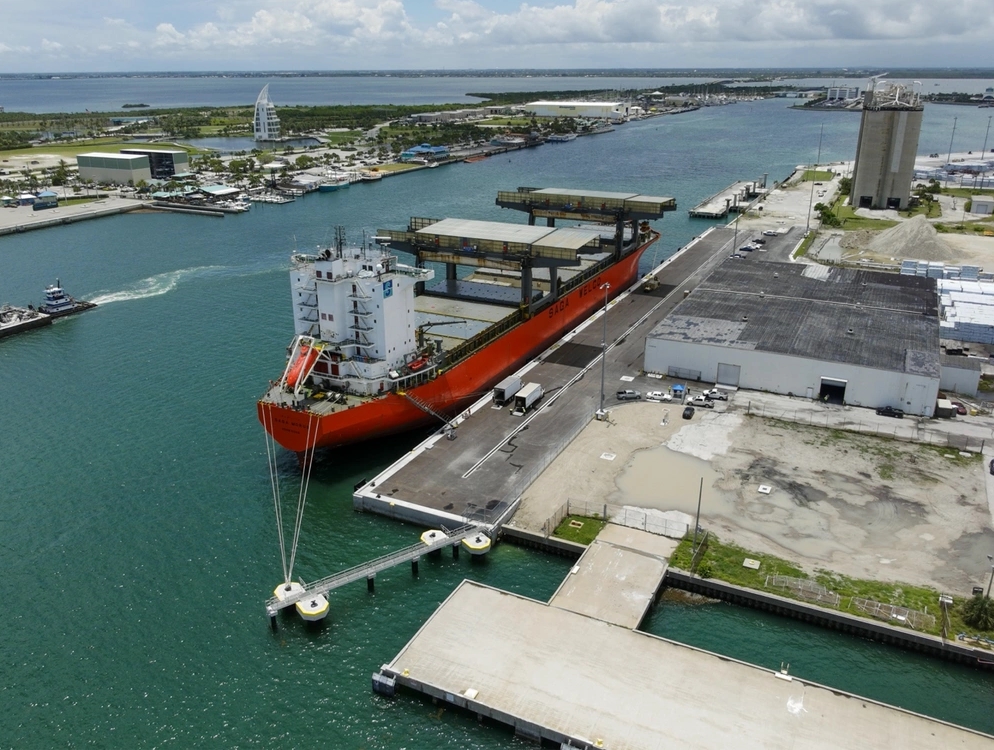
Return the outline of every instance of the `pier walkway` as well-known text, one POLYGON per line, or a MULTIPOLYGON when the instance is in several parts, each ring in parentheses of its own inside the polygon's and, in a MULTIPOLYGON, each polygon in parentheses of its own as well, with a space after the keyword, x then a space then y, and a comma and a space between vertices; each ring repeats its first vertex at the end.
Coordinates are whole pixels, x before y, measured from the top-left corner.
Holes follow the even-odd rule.
POLYGON ((905 748, 923 745, 947 748, 990 749, 993 737, 860 697, 481 585, 465 580, 439 608, 400 653, 373 678, 384 693, 399 685, 512 727, 517 734, 530 740, 567 743, 576 748, 648 748, 833 749, 841 747, 905 748))
POLYGON ((717 219, 725 217, 731 212, 744 212, 757 200, 767 194, 766 182, 767 174, 761 180, 745 181, 736 182, 701 202, 689 211, 690 217, 698 218, 717 219))
POLYGON ((324 595, 333 590, 354 582, 365 579, 370 580, 379 572, 409 562, 416 562, 424 555, 450 546, 456 548, 465 539, 481 531, 477 524, 470 524, 446 533, 444 537, 430 543, 421 542, 346 570, 307 584, 303 584, 303 589, 280 599, 275 596, 266 601, 266 616, 273 617, 280 610, 294 605, 298 602, 319 595, 324 595))

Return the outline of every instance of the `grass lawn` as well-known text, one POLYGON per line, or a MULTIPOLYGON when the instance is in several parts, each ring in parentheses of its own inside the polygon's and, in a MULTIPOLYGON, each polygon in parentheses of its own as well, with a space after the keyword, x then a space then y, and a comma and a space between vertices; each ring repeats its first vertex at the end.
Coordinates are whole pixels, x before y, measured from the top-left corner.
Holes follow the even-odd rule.
POLYGON ((808 235, 803 241, 795 254, 794 258, 800 258, 805 256, 816 238, 817 233, 813 231, 808 234, 808 235))
MULTIPOLYGON (((772 591, 765 587, 767 576, 780 575, 811 580, 840 595, 839 610, 860 617, 859 609, 850 606, 853 597, 861 598, 930 614, 936 617, 935 626, 925 631, 938 636, 941 631, 941 612, 938 602, 941 593, 929 587, 898 583, 890 583, 852 578, 821 569, 812 577, 792 563, 777 557, 747 550, 736 545, 722 542, 711 533, 706 551, 697 569, 700 576, 762 591, 772 591), (744 558, 759 560, 761 566, 756 570, 743 567, 744 558)), ((963 623, 961 612, 966 597, 953 597, 954 602, 950 610, 949 637, 955 638, 956 633, 985 634, 963 623)), ((692 540, 688 537, 683 540, 670 558, 671 566, 685 570, 690 570, 692 551, 692 540)), ((777 595, 802 601, 791 589, 774 589, 777 595)), ((986 636, 994 637, 994 631, 987 631, 986 636)))
POLYGON ((574 515, 569 515, 562 521, 554 532, 553 536, 573 542, 585 545, 589 545, 596 537, 606 524, 604 520, 596 518, 574 515))
POLYGON ((830 171, 814 170, 804 170, 802 177, 802 181, 829 181, 835 177, 834 172, 830 171))
POLYGON ((401 172, 410 170, 423 165, 400 163, 387 163, 389 164, 384 164, 371 168, 370 171, 391 172, 401 172))
POLYGON ((841 228, 844 230, 855 230, 860 229, 881 230, 890 228, 897 225, 898 222, 892 220, 876 219, 870 219, 855 215, 852 206, 844 205, 839 200, 833 208, 833 212, 842 223, 841 228))

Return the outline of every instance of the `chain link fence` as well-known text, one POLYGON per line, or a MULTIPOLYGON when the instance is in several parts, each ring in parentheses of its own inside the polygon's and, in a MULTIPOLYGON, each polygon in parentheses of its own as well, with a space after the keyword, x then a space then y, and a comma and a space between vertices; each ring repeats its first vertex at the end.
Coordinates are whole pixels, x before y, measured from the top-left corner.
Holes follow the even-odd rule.
POLYGON ((794 595, 799 598, 828 605, 837 608, 841 600, 840 595, 813 581, 787 576, 773 575, 766 578, 765 584, 766 588, 777 588, 788 590, 794 595))
POLYGON ((922 443, 976 453, 982 453, 986 439, 958 434, 950 434, 943 431, 928 429, 929 418, 914 417, 893 420, 893 425, 884 425, 868 422, 852 421, 842 407, 835 411, 816 413, 809 410, 796 410, 776 408, 763 404, 754 404, 750 401, 747 406, 747 414, 757 416, 830 429, 834 429, 910 442, 922 443))
POLYGON ((850 606, 872 617, 887 621, 892 621, 915 630, 922 630, 934 628, 935 624, 935 617, 927 613, 856 597, 853 597, 850 602, 850 606))
POLYGON ((661 516, 660 512, 628 506, 621 506, 605 503, 595 503, 582 500, 569 499, 552 514, 543 525, 543 532, 546 537, 551 535, 567 516, 573 515, 604 519, 616 524, 674 538, 683 538, 689 530, 689 524, 661 516))

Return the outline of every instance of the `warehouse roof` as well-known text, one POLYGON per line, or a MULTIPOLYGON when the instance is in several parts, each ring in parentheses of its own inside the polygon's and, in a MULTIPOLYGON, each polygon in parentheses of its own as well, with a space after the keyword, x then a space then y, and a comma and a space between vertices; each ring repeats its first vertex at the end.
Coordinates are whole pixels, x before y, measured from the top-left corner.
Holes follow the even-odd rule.
POLYGON ((810 265, 772 262, 754 263, 728 259, 649 333, 656 338, 761 351, 939 377, 939 326, 935 280, 921 277, 810 265))

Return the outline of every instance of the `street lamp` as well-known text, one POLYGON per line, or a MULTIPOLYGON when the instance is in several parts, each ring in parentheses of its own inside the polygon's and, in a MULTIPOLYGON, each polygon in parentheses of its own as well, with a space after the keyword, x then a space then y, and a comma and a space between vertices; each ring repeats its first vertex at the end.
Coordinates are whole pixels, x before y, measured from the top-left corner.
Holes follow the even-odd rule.
POLYGON ((607 343, 606 326, 606 322, 608 299, 608 292, 611 287, 609 283, 605 283, 598 287, 604 291, 603 331, 602 338, 602 361, 601 376, 600 399, 600 405, 597 415, 599 419, 603 418, 604 412, 605 384, 606 350, 607 343))
POLYGON ((814 191, 817 174, 818 163, 820 162, 820 157, 824 127, 824 123, 822 123, 819 138, 818 153, 814 167, 811 182, 812 182, 807 216, 805 237, 810 231, 810 223, 812 207, 814 195, 814 191))
POLYGON ((991 585, 994 581, 994 556, 990 555, 986 555, 990 563, 991 561, 991 577, 987 589, 986 598, 990 599, 991 585))

